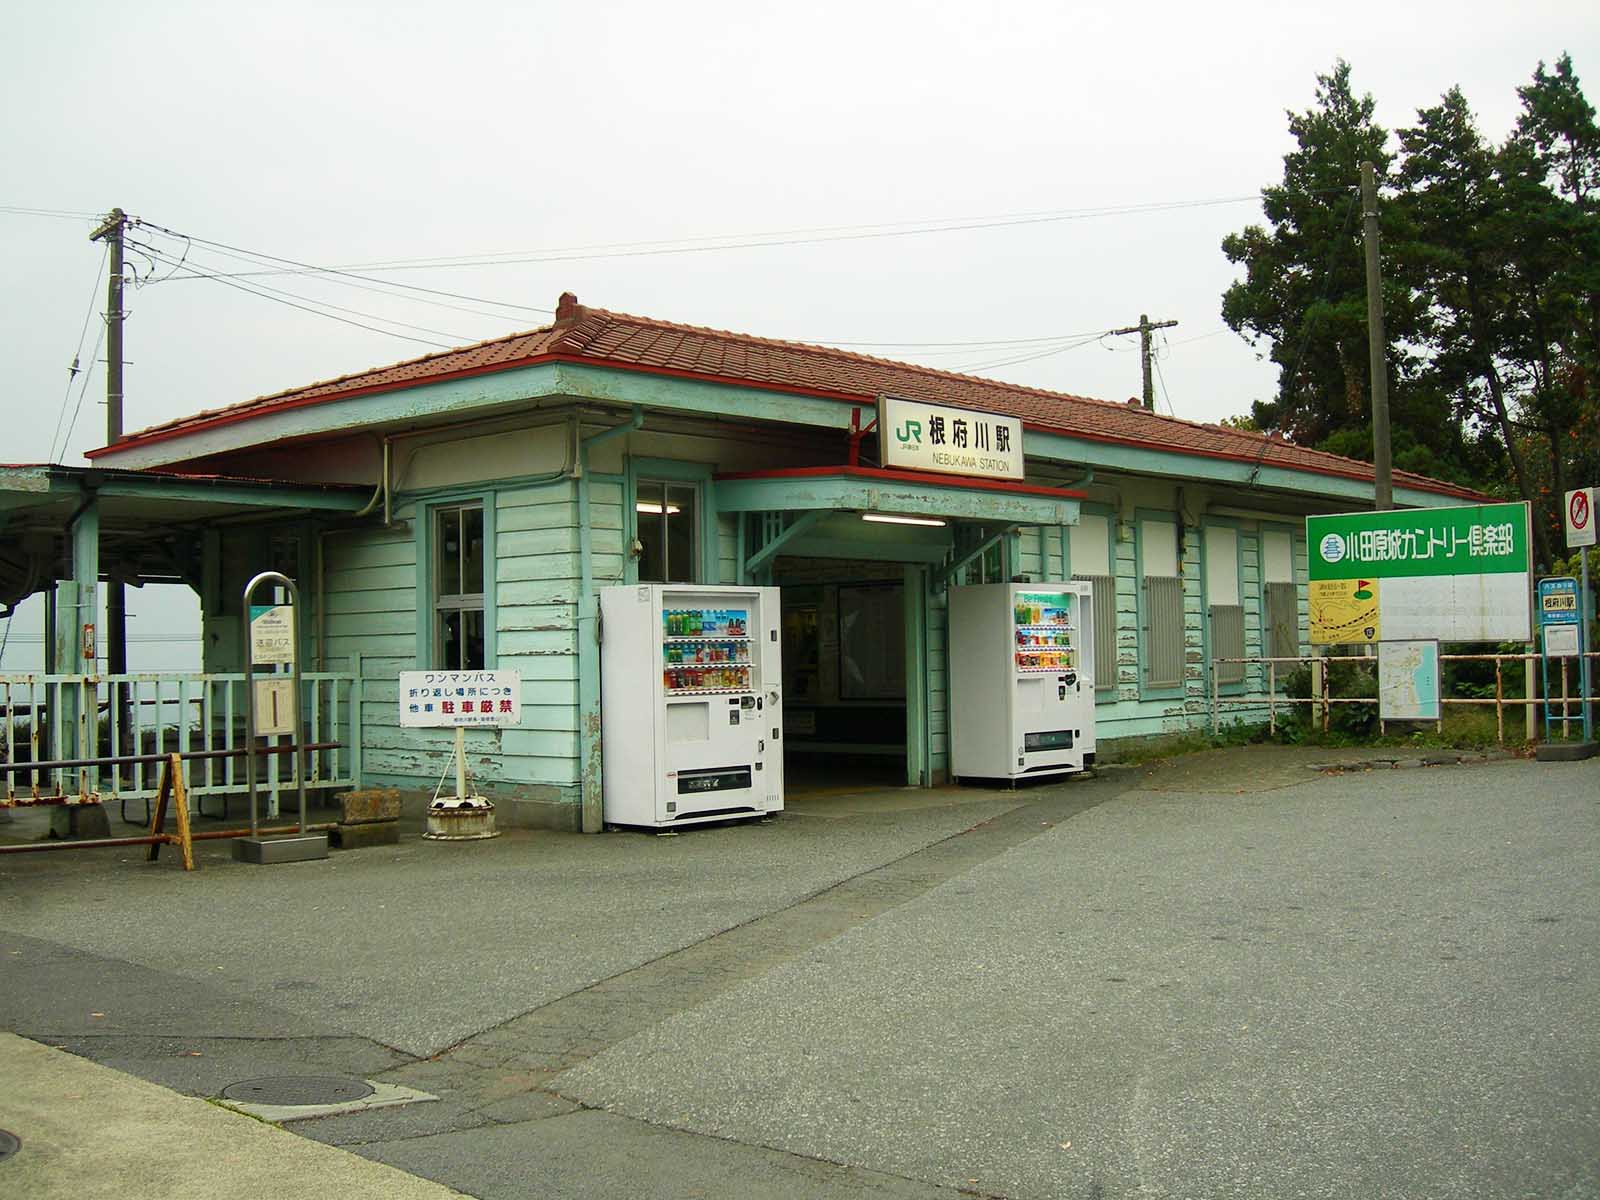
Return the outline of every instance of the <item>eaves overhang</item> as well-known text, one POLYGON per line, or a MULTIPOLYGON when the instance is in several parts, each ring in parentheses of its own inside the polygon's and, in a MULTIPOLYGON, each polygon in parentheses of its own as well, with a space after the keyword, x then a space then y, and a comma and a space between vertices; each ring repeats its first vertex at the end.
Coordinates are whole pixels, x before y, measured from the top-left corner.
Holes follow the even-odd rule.
POLYGON ((716 506, 721 512, 799 512, 823 510, 975 521, 1015 525, 1076 525, 1082 493, 1065 489, 994 480, 855 466, 831 466, 728 474, 715 476, 716 506))

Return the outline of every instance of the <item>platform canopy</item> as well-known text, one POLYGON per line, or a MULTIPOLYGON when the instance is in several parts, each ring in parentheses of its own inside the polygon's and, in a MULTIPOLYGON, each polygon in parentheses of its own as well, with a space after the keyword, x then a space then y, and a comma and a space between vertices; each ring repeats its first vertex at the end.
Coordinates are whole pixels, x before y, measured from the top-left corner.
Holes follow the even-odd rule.
POLYGON ((0 466, 0 613, 35 592, 46 590, 58 579, 76 577, 79 572, 130 583, 193 580, 198 570, 199 532, 232 522, 299 520, 318 515, 354 515, 367 506, 372 489, 358 486, 293 484, 267 480, 41 464, 0 466))
POLYGON ((770 568, 778 555, 872 560, 932 565, 967 562, 1000 537, 1023 526, 1068 526, 1078 522, 1081 494, 1065 489, 860 466, 832 466, 722 475, 715 478, 717 511, 739 515, 740 579, 748 581, 770 568))

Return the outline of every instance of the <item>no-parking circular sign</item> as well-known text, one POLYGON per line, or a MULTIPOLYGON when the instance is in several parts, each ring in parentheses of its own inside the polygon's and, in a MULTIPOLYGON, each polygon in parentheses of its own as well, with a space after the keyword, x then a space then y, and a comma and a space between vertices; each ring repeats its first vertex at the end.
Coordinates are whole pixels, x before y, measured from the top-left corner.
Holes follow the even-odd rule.
POLYGON ((1566 493, 1565 513, 1566 543, 1568 548, 1596 545, 1595 488, 1581 488, 1566 493))

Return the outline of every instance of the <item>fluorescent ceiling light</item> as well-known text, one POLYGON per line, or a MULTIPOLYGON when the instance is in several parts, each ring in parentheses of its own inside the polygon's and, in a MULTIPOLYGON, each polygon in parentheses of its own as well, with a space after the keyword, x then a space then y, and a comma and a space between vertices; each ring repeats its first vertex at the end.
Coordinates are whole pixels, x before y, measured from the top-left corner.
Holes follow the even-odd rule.
POLYGON ((948 523, 943 519, 905 516, 873 513, 862 513, 861 518, 865 522, 935 527, 943 527, 948 523))
MULTIPOLYGON (((636 512, 641 513, 658 515, 662 513, 662 506, 656 503, 644 502, 636 502, 636 512)), ((668 505, 666 509, 667 515, 674 515, 680 513, 680 507, 673 505, 668 505)))

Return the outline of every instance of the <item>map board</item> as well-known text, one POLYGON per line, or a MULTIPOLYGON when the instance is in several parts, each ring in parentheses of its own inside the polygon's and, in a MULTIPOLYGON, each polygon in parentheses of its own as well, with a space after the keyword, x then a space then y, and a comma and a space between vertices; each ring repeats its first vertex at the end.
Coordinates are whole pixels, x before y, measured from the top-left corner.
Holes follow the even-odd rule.
POLYGON ((1313 644, 1374 644, 1386 641, 1529 641, 1532 617, 1530 511, 1526 502, 1472 506, 1351 513, 1307 518, 1310 636, 1313 644))
POLYGON ((1379 712, 1381 720, 1440 720, 1442 716, 1439 648, 1438 641, 1387 641, 1379 643, 1378 659, 1379 712))

